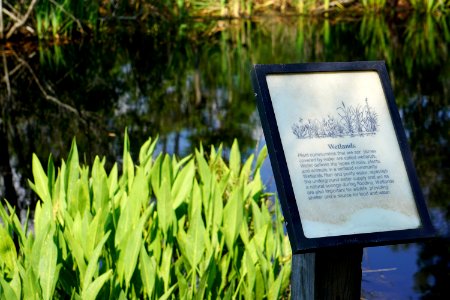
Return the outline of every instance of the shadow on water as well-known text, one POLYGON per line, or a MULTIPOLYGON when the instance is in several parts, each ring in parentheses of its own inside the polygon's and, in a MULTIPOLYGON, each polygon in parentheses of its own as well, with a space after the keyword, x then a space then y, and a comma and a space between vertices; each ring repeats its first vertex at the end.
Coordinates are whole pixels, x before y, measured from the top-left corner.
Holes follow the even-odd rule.
MULTIPOLYGON (((159 135, 161 150, 185 155, 201 142, 205 145, 224 143, 227 147, 237 137, 243 150, 251 153, 261 136, 261 132, 249 76, 251 63, 283 63, 325 61, 381 60, 386 61, 421 183, 440 237, 432 243, 417 244, 417 269, 401 276, 411 277, 411 291, 394 290, 395 296, 401 298, 412 293, 414 298, 429 299, 448 296, 450 239, 449 235, 450 211, 448 138, 449 134, 450 65, 448 59, 450 36, 447 18, 432 15, 392 16, 368 15, 361 19, 342 20, 270 17, 265 19, 238 21, 219 20, 196 22, 174 26, 125 27, 91 40, 60 45, 40 44, 3 45, 1 49, 2 75, 0 102, 0 195, 23 210, 34 206, 35 200, 25 180, 31 177, 31 154, 35 153, 42 159, 52 153, 56 161, 67 156, 71 139, 75 136, 86 162, 92 162, 95 155, 106 156, 108 162, 120 160, 124 128, 128 127, 135 149, 149 136, 159 135)), ((386 286, 382 286, 381 294, 390 294, 386 286)), ((363 282, 363 290, 374 287, 363 282)), ((371 290, 362 293, 370 299, 371 290)))

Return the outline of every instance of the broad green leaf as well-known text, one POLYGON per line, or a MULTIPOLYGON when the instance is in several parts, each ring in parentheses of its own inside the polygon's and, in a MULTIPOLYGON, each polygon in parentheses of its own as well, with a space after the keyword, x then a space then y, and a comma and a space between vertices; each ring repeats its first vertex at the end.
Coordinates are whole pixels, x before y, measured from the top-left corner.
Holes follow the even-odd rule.
POLYGON ((181 253, 181 258, 186 261, 186 263, 189 267, 191 269, 193 264, 192 259, 192 257, 189 251, 190 250, 189 239, 187 235, 187 234, 182 227, 178 229, 177 238, 177 242, 179 249, 181 253))
POLYGON ((245 253, 247 253, 248 257, 250 257, 254 265, 255 263, 255 266, 258 262, 258 260, 257 247, 261 247, 262 246, 255 245, 255 240, 253 239, 246 245, 246 249, 245 253))
POLYGON ((223 291, 225 287, 229 286, 229 281, 233 278, 230 278, 229 273, 230 266, 232 257, 231 256, 233 252, 229 252, 223 255, 222 255, 220 264, 221 284, 219 288, 219 294, 223 291))
POLYGON ((139 221, 139 222, 135 228, 133 228, 129 237, 127 247, 125 250, 126 254, 125 260, 126 264, 125 269, 125 278, 127 282, 131 282, 131 278, 134 272, 136 266, 139 253, 142 241, 142 234, 144 225, 148 218, 152 208, 148 207, 142 216, 139 221))
POLYGON ((83 278, 85 274, 86 267, 86 263, 84 257, 84 251, 80 241, 78 240, 76 226, 79 227, 81 222, 80 216, 77 215, 75 220, 72 220, 71 216, 67 213, 65 213, 64 217, 66 225, 64 232, 64 236, 68 244, 71 254, 75 259, 76 264, 81 278, 83 278))
POLYGON ((152 158, 154 150, 155 150, 158 139, 158 137, 157 137, 152 141, 151 137, 150 139, 142 146, 139 154, 139 158, 140 166, 144 168, 146 175, 150 169, 152 165, 152 158))
POLYGON ((175 267, 175 274, 176 274, 179 291, 179 299, 183 299, 187 300, 191 298, 193 297, 189 297, 189 287, 187 279, 188 275, 182 274, 180 270, 182 265, 182 259, 180 259, 176 262, 175 267))
POLYGON ((274 283, 269 286, 268 297, 269 300, 277 300, 280 294, 282 279, 283 281, 283 275, 286 270, 287 269, 283 268, 277 278, 274 283))
POLYGON ((33 269, 31 265, 28 265, 26 269, 21 265, 18 265, 20 276, 25 284, 23 284, 23 291, 22 289, 23 295, 23 299, 29 299, 38 300, 42 299, 42 294, 38 279, 36 274, 33 269))
POLYGON ((261 177, 260 172, 262 171, 259 169, 254 172, 253 179, 248 185, 250 188, 250 194, 249 196, 255 200, 257 200, 259 195, 263 193, 264 189, 264 186, 261 177))
POLYGON ((102 249, 108 238, 110 234, 110 231, 108 231, 96 247, 89 258, 89 262, 82 282, 82 295, 84 295, 87 291, 95 275, 95 272, 98 271, 98 261, 100 257, 102 249))
POLYGON ((255 168, 255 170, 261 169, 262 165, 267 157, 267 147, 265 144, 264 146, 260 151, 257 158, 255 168))
POLYGON ((244 222, 243 221, 240 232, 240 236, 245 246, 246 245, 249 243, 250 239, 250 235, 248 226, 250 225, 244 222))
POLYGON ((202 205, 203 205, 205 213, 207 219, 211 220, 213 211, 212 212, 211 206, 215 203, 212 203, 212 198, 214 190, 216 184, 215 180, 216 176, 214 171, 210 174, 212 175, 207 181, 203 182, 199 185, 200 190, 201 198, 192 198, 189 207, 189 217, 191 217, 193 211, 197 209, 200 210, 202 205))
POLYGON ((130 191, 129 198, 130 203, 129 203, 136 214, 140 211, 142 207, 148 205, 149 197, 149 189, 148 182, 145 176, 143 168, 138 168, 136 174, 133 184, 130 191))
POLYGON ((58 176, 55 183, 52 188, 53 190, 52 197, 53 207, 54 207, 53 211, 55 216, 57 217, 60 224, 64 225, 63 214, 63 210, 64 212, 67 208, 65 193, 61 194, 61 185, 64 181, 62 177, 58 176))
POLYGON ((155 285, 155 280, 157 275, 156 270, 156 262, 153 256, 151 259, 146 250, 144 245, 141 245, 140 258, 139 268, 143 284, 145 289, 145 293, 148 298, 152 298, 154 293, 155 285))
POLYGON ((194 162, 192 159, 177 175, 174 182, 172 189, 173 208, 175 209, 179 207, 183 202, 187 200, 187 196, 191 190, 193 185, 193 181, 195 173, 195 167, 194 162))
POLYGON ((175 284, 163 294, 158 300, 165 300, 169 299, 169 296, 170 298, 173 292, 177 286, 177 284, 175 284))
POLYGON ((163 159, 163 155, 161 153, 156 159, 153 164, 153 166, 150 173, 150 178, 152 189, 156 195, 158 193, 161 185, 161 179, 162 181, 161 172, 161 167, 163 159))
POLYGON ((76 187, 76 183, 79 177, 79 162, 78 151, 75 139, 73 139, 67 162, 67 168, 65 174, 66 175, 65 182, 65 187, 67 188, 66 192, 68 199, 77 197, 77 193, 73 191, 76 187))
POLYGON ((239 147, 237 140, 234 140, 234 141, 231 148, 230 155, 229 163, 230 169, 234 174, 236 176, 238 176, 240 172, 241 158, 239 147))
POLYGON ((42 201, 51 201, 48 178, 46 175, 38 158, 34 153, 32 156, 32 170, 34 181, 34 186, 32 186, 32 187, 42 201))
POLYGON ((58 176, 57 176, 54 188, 53 197, 53 202, 59 209, 58 213, 57 215, 62 225, 63 223, 64 225, 64 213, 66 212, 68 205, 67 193, 66 192, 67 190, 65 176, 66 178, 66 166, 64 162, 65 161, 62 161, 61 166, 58 170, 58 176))
POLYGON ((57 233, 57 240, 58 238, 56 245, 57 243, 58 250, 61 255, 62 260, 65 261, 69 255, 67 243, 66 241, 62 230, 58 230, 57 233))
POLYGON ((150 137, 141 147, 139 153, 139 163, 141 166, 145 166, 146 163, 149 158, 148 151, 149 150, 152 143, 152 139, 150 137))
POLYGON ((200 152, 196 150, 195 153, 197 163, 198 171, 198 172, 200 176, 201 182, 206 183, 210 180, 211 176, 211 171, 202 153, 204 153, 202 151, 200 152))
MULTIPOLYGON (((180 160, 181 161, 176 162, 174 169, 176 170, 180 170, 179 169, 184 167, 184 165, 188 163, 192 158, 193 160, 193 155, 189 154, 191 155, 188 155, 180 160)), ((175 162, 175 159, 174 160, 175 162)))
POLYGON ((260 208, 256 203, 252 201, 251 204, 252 213, 252 217, 254 225, 255 231, 258 231, 265 223, 263 219, 263 216, 261 212, 260 208))
POLYGON ((165 180, 166 178, 167 182, 165 182, 171 186, 173 182, 173 170, 170 156, 167 154, 166 154, 162 163, 160 173, 161 171, 161 183, 164 178, 165 180))
POLYGON ((265 289, 265 282, 261 269, 259 265, 256 265, 255 272, 255 279, 256 277, 255 284, 255 299, 263 299, 265 294, 266 294, 265 289))
MULTIPOLYGON (((22 282, 20 277, 19 268, 18 266, 14 268, 13 277, 11 281, 10 280, 9 285, 13 290, 18 299, 22 298, 21 297, 22 291, 22 282)), ((21 262, 17 263, 20 264, 21 264, 21 262)))
POLYGON ((118 170, 117 163, 115 163, 109 174, 108 179, 108 184, 109 196, 111 199, 116 192, 118 188, 118 170))
POLYGON ((55 183, 55 168, 52 155, 50 153, 47 166, 48 189, 48 190, 50 194, 50 198, 52 198, 52 194, 53 190, 52 189, 55 183))
POLYGON ((93 254, 94 249, 96 246, 100 241, 100 239, 104 238, 105 230, 104 226, 107 210, 100 208, 97 213, 88 225, 85 246, 86 244, 85 251, 85 256, 89 259, 93 254))
MULTIPOLYGON (((240 180, 242 184, 243 184, 249 181, 250 177, 251 169, 254 157, 253 153, 246 161, 242 167, 241 171, 240 172, 240 180)), ((248 185, 246 185, 244 186, 248 187, 248 185)), ((246 192, 245 194, 247 194, 246 192)))
POLYGON ((10 272, 14 270, 14 267, 17 260, 17 255, 14 243, 10 235, 0 223, 0 262, 3 262, 9 270, 10 272))
POLYGON ((215 145, 211 145, 210 150, 210 160, 213 161, 217 158, 217 153, 214 146, 215 145))
POLYGON ((159 274, 160 276, 163 280, 164 284, 164 291, 166 292, 170 290, 170 275, 172 267, 173 249, 170 245, 165 245, 167 246, 163 249, 162 258, 159 270, 159 274))
POLYGON ((36 238, 41 237, 43 237, 46 233, 48 227, 53 220, 53 210, 52 203, 49 201, 41 203, 37 203, 35 208, 34 223, 35 234, 36 238))
POLYGON ((128 288, 137 263, 137 260, 141 246, 142 241, 142 237, 143 227, 148 218, 151 211, 150 206, 141 217, 138 222, 128 229, 128 233, 118 246, 120 252, 117 264, 117 271, 118 277, 120 281, 125 280, 125 284, 127 288, 128 288))
POLYGON ((15 292, 12 288, 9 283, 5 281, 1 276, 0 278, 0 299, 3 300, 12 300, 16 299, 19 300, 20 298, 15 292))
POLYGON ((134 174, 135 176, 134 170, 134 166, 130 153, 128 153, 128 155, 124 157, 124 161, 128 162, 124 165, 124 169, 126 166, 126 170, 125 168, 124 171, 123 177, 126 178, 128 184, 127 186, 129 191, 131 189, 134 179, 134 174))
POLYGON ((128 196, 126 192, 123 192, 120 197, 120 216, 117 222, 116 230, 115 232, 114 243, 116 247, 120 247, 124 244, 130 229, 137 220, 135 216, 140 214, 136 210, 132 210, 130 206, 136 203, 130 203, 128 196))
POLYGON ((160 228, 158 226, 154 231, 154 236, 149 246, 149 254, 150 256, 155 258, 155 260, 159 262, 161 258, 162 254, 162 249, 161 245, 163 238, 162 232, 158 229, 160 228))
POLYGON ((187 234, 189 251, 188 258, 190 258, 191 267, 195 270, 202 257, 205 250, 205 240, 206 230, 202 218, 200 209, 199 207, 199 211, 195 211, 190 221, 190 225, 187 234))
POLYGON ((244 270, 245 275, 246 273, 246 285, 248 289, 253 290, 255 285, 256 279, 256 269, 255 264, 252 259, 249 253, 247 248, 243 255, 242 262, 242 267, 244 270))
POLYGON ((133 182, 134 176, 134 165, 130 152, 130 143, 127 131, 127 129, 125 129, 124 137, 123 152, 123 163, 122 172, 123 172, 122 176, 120 180, 120 185, 125 187, 128 190, 126 191, 130 190, 133 182))
MULTIPOLYGON (((79 180, 77 180, 75 189, 74 190, 74 197, 76 197, 74 202, 77 207, 77 211, 82 215, 87 211, 91 211, 91 200, 92 196, 89 189, 89 168, 85 167, 81 169, 80 176, 79 180)), ((105 195, 104 186, 104 182, 102 183, 103 187, 103 195, 105 195)), ((97 198, 99 195, 97 191, 97 198)), ((106 196, 107 198, 107 193, 106 196)))
POLYGON ((93 200, 93 206, 96 212, 102 208, 106 206, 109 199, 109 194, 108 178, 103 166, 100 161, 98 156, 96 156, 94 162, 92 169, 92 178, 93 200))
POLYGON ((155 190, 155 192, 157 199, 158 225, 164 235, 167 236, 168 230, 172 225, 174 221, 175 215, 173 209, 172 201, 171 196, 170 187, 165 177, 162 180, 161 188, 157 194, 155 190))
POLYGON ((282 275, 278 275, 282 277, 281 282, 280 294, 288 288, 290 284, 291 274, 291 263, 287 262, 289 263, 285 263, 282 270, 282 275))
POLYGON ((257 232, 254 236, 252 240, 253 240, 256 246, 260 248, 264 248, 266 239, 270 224, 265 224, 260 228, 259 228, 257 232))
POLYGON ((265 242, 266 255, 269 257, 276 257, 277 245, 276 235, 270 226, 273 224, 269 223, 267 225, 267 231, 266 235, 265 242))
POLYGON ((223 224, 223 231, 225 235, 225 239, 227 246, 230 251, 232 250, 236 239, 240 231, 243 220, 243 208, 242 189, 236 189, 232 193, 228 202, 224 208, 223 215, 224 215, 223 224))
POLYGON ((82 294, 81 297, 84 300, 97 299, 97 296, 99 292, 103 286, 105 282, 109 280, 112 276, 113 274, 113 270, 109 270, 94 280, 82 294))
POLYGON ((206 265, 206 268, 199 274, 200 278, 200 283, 197 290, 195 298, 199 300, 205 299, 205 294, 210 295, 215 291, 211 290, 214 288, 213 283, 216 276, 217 268, 213 255, 210 255, 208 259, 205 261, 206 265))
POLYGON ((60 266, 57 266, 57 259, 58 253, 57 248, 54 242, 54 234, 55 230, 52 226, 43 240, 42 247, 40 251, 38 274, 40 285, 41 286, 43 299, 53 299, 53 294, 55 289, 59 271, 60 266))

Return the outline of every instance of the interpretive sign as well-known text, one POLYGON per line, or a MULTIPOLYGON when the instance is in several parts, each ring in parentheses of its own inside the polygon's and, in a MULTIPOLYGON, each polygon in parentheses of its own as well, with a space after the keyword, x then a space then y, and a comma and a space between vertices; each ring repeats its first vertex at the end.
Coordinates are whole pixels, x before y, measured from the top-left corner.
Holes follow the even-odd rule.
POLYGON ((432 235, 433 230, 414 169, 384 62, 317 63, 282 65, 254 65, 252 75, 259 111, 289 235, 294 252, 307 252, 319 248, 354 244, 373 245, 405 242, 432 235))

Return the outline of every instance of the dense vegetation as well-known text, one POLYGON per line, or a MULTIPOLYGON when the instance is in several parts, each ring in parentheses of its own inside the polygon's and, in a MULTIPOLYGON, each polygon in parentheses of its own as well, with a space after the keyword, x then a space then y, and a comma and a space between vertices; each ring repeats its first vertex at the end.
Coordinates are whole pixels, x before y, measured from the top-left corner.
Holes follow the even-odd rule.
POLYGON ((61 38, 89 34, 105 27, 105 24, 112 22, 131 22, 149 24, 157 24, 161 22, 175 23, 188 18, 237 18, 276 14, 291 15, 313 15, 348 14, 352 16, 364 14, 370 12, 388 14, 397 13, 406 14, 412 11, 422 13, 445 14, 450 7, 449 1, 445 0, 339 0, 335 1, 325 0, 184 0, 164 0, 160 1, 142 0, 103 1, 99 0, 91 1, 67 0, 22 0, 13 2, 9 0, 0 0, 0 39, 9 39, 15 36, 36 36, 40 38, 61 38))
POLYGON ((107 173, 104 167, 106 161, 97 157, 92 166, 80 164, 77 146, 73 143, 68 159, 62 163, 56 172, 51 156, 45 173, 38 158, 33 156, 33 181, 30 185, 40 198, 35 210, 33 226, 22 225, 12 207, 6 201, 0 207, 0 299, 134 299, 138 298, 165 299, 270 299, 289 298, 290 246, 283 229, 279 207, 265 194, 260 175, 260 168, 266 156, 266 149, 262 150, 255 161, 253 154, 242 164, 237 142, 233 144, 229 154, 229 163, 224 162, 221 148, 206 153, 201 146, 194 154, 180 159, 163 153, 154 158, 155 141, 149 139, 139 150, 139 164, 134 164, 130 152, 128 138, 125 134, 122 170, 120 177, 117 164, 107 173))

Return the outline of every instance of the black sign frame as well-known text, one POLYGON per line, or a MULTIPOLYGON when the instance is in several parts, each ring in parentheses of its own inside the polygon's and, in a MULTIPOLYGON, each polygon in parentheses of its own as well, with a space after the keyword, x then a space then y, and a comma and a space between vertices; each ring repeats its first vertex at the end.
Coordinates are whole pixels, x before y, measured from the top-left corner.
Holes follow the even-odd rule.
POLYGON ((384 61, 359 61, 357 62, 335 62, 315 63, 254 65, 251 74, 257 105, 275 179, 278 193, 293 253, 304 253, 317 251, 324 248, 357 246, 361 247, 414 242, 435 236, 435 231, 432 225, 412 160, 411 154, 394 97, 387 70, 384 61), (267 80, 267 75, 280 74, 301 74, 323 72, 339 72, 341 71, 376 71, 379 76, 400 150, 404 163, 421 224, 418 228, 402 230, 398 230, 312 238, 307 238, 304 233, 298 207, 296 202, 285 154, 283 150, 280 134, 278 128, 267 80))

